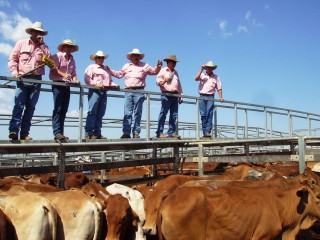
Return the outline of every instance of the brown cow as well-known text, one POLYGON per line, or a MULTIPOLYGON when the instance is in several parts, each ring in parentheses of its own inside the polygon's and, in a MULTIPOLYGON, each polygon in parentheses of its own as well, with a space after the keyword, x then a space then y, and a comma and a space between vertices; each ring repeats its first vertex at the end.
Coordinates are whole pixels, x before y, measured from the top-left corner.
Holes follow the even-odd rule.
POLYGON ((208 177, 189 176, 181 175, 172 175, 166 178, 155 183, 153 187, 149 188, 148 191, 144 192, 145 204, 146 220, 144 225, 143 230, 145 234, 155 235, 157 231, 156 229, 157 213, 161 205, 161 202, 168 196, 177 188, 187 182, 192 181, 206 180, 213 181, 220 181, 219 185, 226 184, 226 182, 223 183, 221 180, 240 180, 246 178, 251 172, 255 172, 261 173, 257 170, 265 171, 263 168, 256 167, 253 169, 250 165, 246 164, 240 164, 234 167, 230 167, 222 176, 208 177))
POLYGON ((181 239, 187 240, 192 239, 203 240, 207 239, 214 240, 226 239, 230 240, 249 239, 253 240, 266 239, 282 239, 293 240, 304 223, 305 217, 320 217, 319 197, 320 192, 318 188, 311 188, 307 185, 301 185, 284 190, 280 187, 274 186, 252 188, 232 187, 228 186, 219 188, 214 190, 207 187, 181 187, 177 189, 163 201, 159 214, 158 228, 160 233, 160 240, 163 236, 166 240, 181 239))
MULTIPOLYGON (((64 187, 66 190, 70 190, 72 188, 81 188, 81 187, 89 182, 89 178, 84 173, 80 172, 70 172, 65 174, 64 187)), ((58 183, 57 175, 52 173, 48 173, 46 174, 35 174, 27 176, 24 176, 24 179, 27 179, 28 181, 29 182, 46 184, 47 185, 58 186, 57 181, 58 183)))
POLYGON ((4 184, 2 180, 0 180, 0 194, 3 195, 9 195, 18 194, 26 192, 54 192, 63 191, 62 189, 52 186, 48 185, 32 183, 33 182, 28 182, 22 181, 24 182, 5 183, 4 184))
POLYGON ((131 240, 135 239, 135 235, 137 223, 138 216, 133 212, 129 204, 128 200, 119 194, 115 194, 108 197, 105 201, 107 207, 105 211, 106 215, 107 223, 107 235, 105 240, 131 240))
POLYGON ((103 226, 102 233, 102 239, 111 240, 127 240, 134 239, 136 230, 137 228, 138 216, 132 209, 129 203, 128 199, 118 194, 110 195, 107 191, 101 184, 94 182, 90 182, 82 187, 81 190, 87 194, 93 197, 100 202, 102 202, 105 207, 104 214, 104 221, 103 226))

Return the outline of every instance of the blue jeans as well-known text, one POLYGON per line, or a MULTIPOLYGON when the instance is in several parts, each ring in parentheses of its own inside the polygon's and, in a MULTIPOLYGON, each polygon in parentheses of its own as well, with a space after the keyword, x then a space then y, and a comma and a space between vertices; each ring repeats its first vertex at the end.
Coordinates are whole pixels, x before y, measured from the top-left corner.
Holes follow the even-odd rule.
MULTIPOLYGON (((20 136, 25 136, 29 135, 29 133, 31 126, 31 122, 40 93, 41 84, 29 83, 17 82, 17 85, 15 93, 15 104, 12 113, 12 117, 10 121, 9 128, 9 132, 15 132, 18 134, 21 127, 20 136)), ((42 80, 42 75, 36 76, 24 76, 24 78, 42 80)))
POLYGON ((132 133, 135 134, 140 134, 141 130, 141 127, 140 127, 143 105, 145 98, 144 94, 142 93, 135 92, 135 93, 130 92, 126 92, 125 95, 124 115, 123 122, 123 133, 129 135, 130 135, 131 131, 132 117, 133 114, 133 122, 132 133))
POLYGON ((158 120, 158 127, 156 133, 158 137, 161 134, 163 134, 165 121, 166 120, 166 116, 169 110, 170 110, 169 123, 169 128, 167 132, 168 136, 176 132, 176 123, 178 115, 178 105, 179 107, 178 97, 169 96, 161 95, 161 109, 158 120))
POLYGON ((90 136, 94 135, 97 136, 101 136, 102 120, 106 111, 107 101, 107 94, 105 90, 103 90, 89 89, 88 94, 88 103, 89 107, 85 126, 86 136, 90 136))
POLYGON ((64 124, 69 105, 70 97, 70 87, 64 86, 56 86, 52 85, 53 98, 54 102, 54 108, 52 116, 52 121, 53 135, 55 136, 60 133, 60 134, 64 134, 64 124))
MULTIPOLYGON (((201 99, 199 101, 199 106, 201 119, 202 127, 203 134, 208 133, 210 133, 211 134, 213 122, 213 121, 214 101, 201 99)), ((200 94, 200 97, 212 99, 212 100, 214 99, 214 95, 206 95, 200 94)))

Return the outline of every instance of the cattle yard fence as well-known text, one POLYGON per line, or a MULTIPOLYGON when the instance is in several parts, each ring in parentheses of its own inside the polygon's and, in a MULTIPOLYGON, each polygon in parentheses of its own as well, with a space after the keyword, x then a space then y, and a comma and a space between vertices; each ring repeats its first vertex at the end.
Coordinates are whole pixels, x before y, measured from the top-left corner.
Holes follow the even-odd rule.
MULTIPOLYGON (((67 116, 64 128, 71 129, 77 132, 77 136, 68 143, 57 143, 51 140, 36 140, 28 142, 18 141, 0 140, 0 177, 23 174, 57 172, 59 179, 59 186, 63 186, 64 172, 79 171, 102 170, 101 176, 108 169, 133 166, 152 165, 155 169, 157 164, 171 163, 174 167, 174 172, 178 172, 178 165, 181 159, 198 162, 198 174, 203 176, 202 161, 226 162, 235 161, 273 161, 278 159, 286 161, 299 161, 300 169, 305 169, 305 161, 317 161, 320 138, 320 115, 296 110, 246 103, 230 101, 219 102, 215 100, 214 122, 212 135, 212 139, 201 139, 201 125, 199 113, 199 97, 183 95, 184 103, 180 106, 177 124, 177 132, 182 136, 182 140, 166 139, 158 139, 151 135, 156 129, 159 110, 161 93, 157 92, 143 91, 146 97, 146 102, 144 108, 145 119, 142 120, 141 127, 145 138, 124 140, 115 138, 109 138, 103 141, 84 141, 85 106, 84 98, 89 88, 96 88, 87 85, 71 86, 73 95, 78 97, 78 115, 83 117, 67 116)), ((35 114, 32 123, 32 129, 51 129, 51 116, 44 114, 35 114)), ((22 79, 0 76, 0 88, 14 90, 16 81, 35 83, 39 80, 22 79)), ((122 118, 103 118, 103 128, 111 132, 115 129, 120 133, 122 126, 122 118)), ((109 89, 107 98, 118 101, 124 98, 124 93, 132 90, 120 89, 122 90, 109 89)), ((51 85, 65 86, 65 83, 46 81, 42 81, 42 92, 51 93, 51 85)), ((12 114, 3 112, 0 116, 0 127, 6 130, 12 114)))

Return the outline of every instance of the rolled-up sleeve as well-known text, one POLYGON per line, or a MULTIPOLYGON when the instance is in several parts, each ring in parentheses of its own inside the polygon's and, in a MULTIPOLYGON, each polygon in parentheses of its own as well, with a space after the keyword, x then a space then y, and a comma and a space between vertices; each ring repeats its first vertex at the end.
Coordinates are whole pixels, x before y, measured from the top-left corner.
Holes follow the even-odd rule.
POLYGON ((20 50, 21 46, 21 42, 17 42, 12 51, 9 58, 8 63, 8 67, 12 75, 13 76, 17 74, 19 74, 19 68, 18 70, 19 62, 20 50))
POLYGON ((156 83, 158 86, 162 86, 165 82, 164 74, 165 70, 166 69, 161 69, 157 76, 156 81, 156 83))

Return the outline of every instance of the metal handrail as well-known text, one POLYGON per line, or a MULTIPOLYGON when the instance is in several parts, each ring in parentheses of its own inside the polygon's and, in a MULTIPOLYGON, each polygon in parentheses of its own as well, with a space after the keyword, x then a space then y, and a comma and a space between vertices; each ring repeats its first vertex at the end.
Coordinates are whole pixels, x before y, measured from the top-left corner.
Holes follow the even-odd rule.
MULTIPOLYGON (((215 102, 215 122, 213 131, 213 135, 216 137, 225 135, 225 137, 237 139, 240 138, 259 138, 263 136, 266 138, 271 137, 286 136, 291 137, 299 134, 299 129, 307 129, 309 135, 319 135, 319 126, 315 126, 320 122, 320 114, 311 113, 298 110, 256 104, 225 100, 223 103, 217 100, 208 99, 215 102), (233 120, 228 124, 217 124, 220 122, 226 122, 222 112, 229 109, 233 110, 233 120), (263 126, 255 126, 251 122, 250 114, 258 114, 263 113, 263 118, 260 117, 259 123, 263 123, 263 126), (279 129, 274 129, 276 125, 283 125, 284 121, 279 122, 275 121, 275 117, 287 117, 287 123, 279 129), (306 125, 294 127, 294 119, 306 120, 306 125), (241 123, 241 114, 244 114, 244 118, 243 123, 241 123)), ((199 108, 198 103, 199 99, 206 99, 202 97, 183 95, 184 104, 194 106, 198 114, 194 122, 178 119, 178 130, 183 133, 187 130, 193 138, 200 139, 201 125, 199 115, 199 108)), ((142 119, 141 126, 146 132, 146 141, 152 138, 151 130, 156 129, 157 123, 157 119, 152 119, 151 114, 151 101, 159 101, 160 92, 142 91, 146 96, 146 106, 145 110, 147 115, 146 120, 142 119)), ((87 93, 88 89, 99 89, 96 87, 85 85, 70 85, 72 89, 71 93, 79 96, 79 115, 83 117, 83 98, 87 93)), ((78 127, 78 142, 81 142, 83 137, 83 125, 84 117, 77 118, 67 117, 66 122, 66 127, 78 127)), ((23 81, 33 83, 39 83, 39 80, 27 79, 19 79, 10 77, 0 76, 0 81, 8 81, 3 84, 0 84, 0 88, 15 89, 15 85, 6 83, 10 82, 13 83, 19 81, 23 81)), ((34 126, 51 126, 51 116, 35 115, 32 122, 34 126)), ((121 128, 122 119, 115 119, 105 118, 103 121, 103 127, 110 128, 121 128)), ((136 92, 137 90, 122 89, 118 90, 110 89, 107 97, 114 98, 124 98, 124 92, 136 92)), ((66 86, 66 83, 47 81, 41 81, 42 86, 48 86, 53 85, 62 86, 66 86)), ((10 115, 0 114, 0 125, 7 125, 10 115)), ((42 87, 40 91, 51 92, 51 89, 42 87)))

